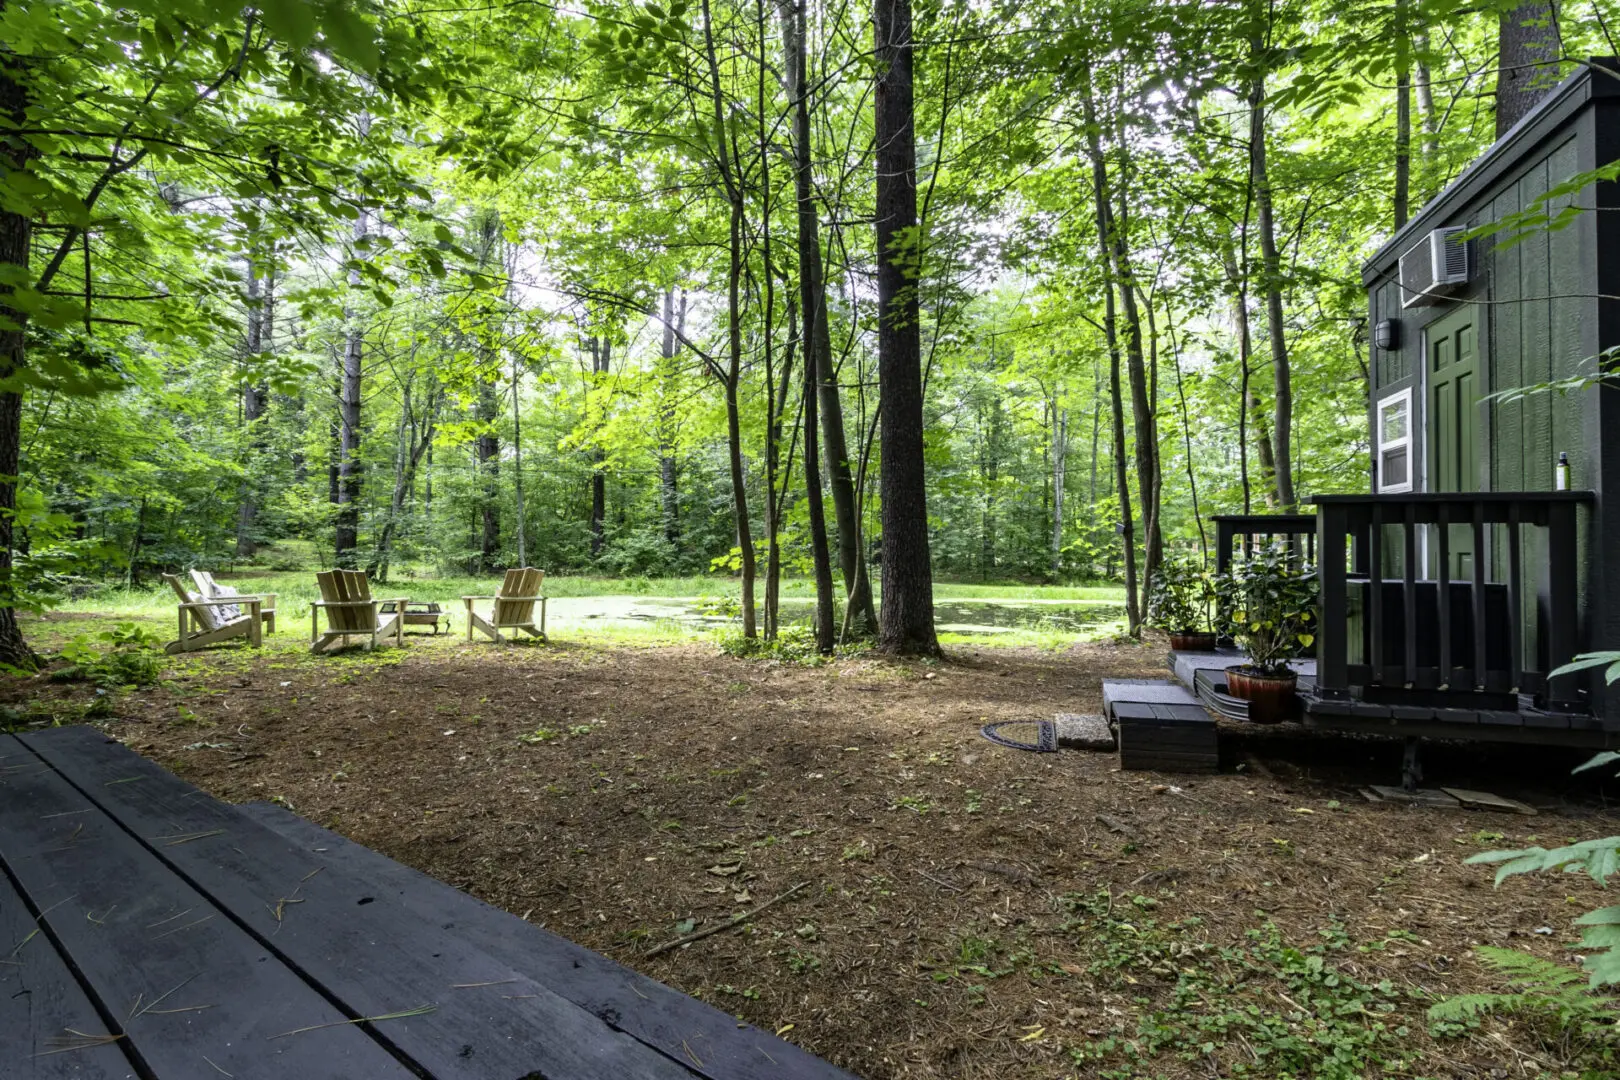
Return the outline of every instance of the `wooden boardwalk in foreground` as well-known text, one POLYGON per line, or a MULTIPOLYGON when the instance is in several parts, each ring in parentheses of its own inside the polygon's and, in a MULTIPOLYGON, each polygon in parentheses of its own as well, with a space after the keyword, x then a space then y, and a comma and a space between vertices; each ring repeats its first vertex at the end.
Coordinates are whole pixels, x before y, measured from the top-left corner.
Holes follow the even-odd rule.
POLYGON ((0 738, 0 1074, 9 1080, 56 1078, 371 1080, 414 1077, 477 1080, 848 1080, 852 1075, 720 1011, 273 806, 223 804, 89 727, 73 727, 0 738))

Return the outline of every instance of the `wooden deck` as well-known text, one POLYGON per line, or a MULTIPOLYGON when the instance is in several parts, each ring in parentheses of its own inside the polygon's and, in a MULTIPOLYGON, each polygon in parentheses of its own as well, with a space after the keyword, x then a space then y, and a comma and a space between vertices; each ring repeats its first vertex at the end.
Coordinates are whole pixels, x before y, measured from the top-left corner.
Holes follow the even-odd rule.
POLYGON ((487 1080, 850 1080, 850 1074, 733 1017, 268 804, 227 806, 87 727, 0 737, 0 1075, 17 1080, 64 1077, 205 1080, 220 1076, 360 1080, 415 1077, 487 1080))

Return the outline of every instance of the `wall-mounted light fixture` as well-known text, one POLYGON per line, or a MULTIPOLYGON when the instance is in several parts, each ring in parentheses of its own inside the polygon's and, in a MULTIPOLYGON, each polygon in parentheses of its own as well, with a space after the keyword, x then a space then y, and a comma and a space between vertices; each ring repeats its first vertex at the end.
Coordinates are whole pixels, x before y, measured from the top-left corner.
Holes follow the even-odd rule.
POLYGON ((1400 344, 1400 324, 1398 320, 1386 319, 1378 322, 1374 328, 1374 343, 1379 349, 1387 351, 1399 348, 1400 344))

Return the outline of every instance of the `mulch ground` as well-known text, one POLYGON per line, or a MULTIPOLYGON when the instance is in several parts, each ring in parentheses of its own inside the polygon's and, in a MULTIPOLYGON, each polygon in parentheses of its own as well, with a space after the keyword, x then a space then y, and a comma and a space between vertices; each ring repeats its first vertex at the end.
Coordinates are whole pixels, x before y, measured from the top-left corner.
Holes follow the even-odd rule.
MULTIPOLYGON (((1493 891, 1489 868, 1462 865, 1477 850, 1620 833, 1616 820, 1559 780, 1496 775, 1495 790, 1543 805, 1539 817, 1368 804, 1357 791, 1368 780, 1394 784, 1400 751, 1345 742, 1237 745, 1223 774, 1192 777, 1120 772, 1111 754, 1015 752, 980 738, 983 722, 1099 711, 1102 678, 1163 675, 1163 647, 1089 644, 1069 651, 961 650, 938 666, 853 657, 815 668, 733 659, 702 646, 653 648, 497 647, 414 639, 406 650, 325 660, 231 649, 178 663, 159 687, 120 696, 107 729, 142 753, 228 801, 277 800, 325 826, 737 1014, 868 1078, 1034 1078, 1106 1075, 1390 1075, 1476 1077, 1555 1075, 1581 1048, 1543 1024, 1489 1020, 1436 1037, 1423 1016, 1439 995, 1502 988, 1504 979, 1472 955, 1477 944, 1524 948, 1550 959, 1569 959, 1573 917, 1604 902, 1592 882, 1570 877, 1518 878, 1493 891), (647 949, 756 906, 803 882, 805 888, 748 924, 647 960, 647 949), (1364 1030, 1377 1071, 1354 1055, 1333 1066, 1337 1042, 1364 1030), (1193 1035, 1166 1036, 1178 1016, 1207 1018, 1193 1035)), ((9 682, 4 698, 86 697, 88 689, 9 682)))

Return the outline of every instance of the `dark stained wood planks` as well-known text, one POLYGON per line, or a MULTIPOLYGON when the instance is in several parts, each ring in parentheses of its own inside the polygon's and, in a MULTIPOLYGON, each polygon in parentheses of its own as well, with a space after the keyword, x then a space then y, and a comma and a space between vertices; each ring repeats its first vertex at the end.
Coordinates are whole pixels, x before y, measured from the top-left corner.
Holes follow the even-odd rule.
MULTIPOLYGON (((182 843, 166 822, 143 823, 153 840, 143 843, 94 807, 90 800, 11 736, 0 736, 0 753, 8 764, 0 790, 0 855, 9 876, 37 913, 42 928, 73 964, 98 1001, 105 1021, 77 1029, 91 1035, 125 1035, 121 1043, 151 1076, 202 1077, 218 1071, 239 1076, 286 1076, 300 1080, 407 1077, 411 1074, 336 1009, 156 857, 147 845, 182 843), (275 1037, 299 1027, 330 1025, 296 1035, 275 1037)), ((23 951, 46 943, 32 940, 23 951)), ((115 774, 96 783, 118 782, 115 774)))
POLYGON ((354 871, 421 913, 453 924, 455 932, 614 1026, 685 1061, 693 1071, 712 1080, 853 1080, 853 1075, 751 1025, 742 1025, 732 1016, 565 939, 267 802, 237 806, 238 811, 272 828, 313 857, 354 871))
POLYGON ((187 842, 148 840, 152 852, 229 912, 266 947, 357 1017, 387 1015, 432 1003, 433 1011, 372 1025, 374 1036, 436 1078, 521 1077, 533 1073, 558 1080, 689 1080, 693 1073, 674 1059, 614 1029, 507 962, 475 946, 452 921, 433 918, 340 864, 316 859, 271 830, 217 801, 89 728, 64 728, 27 735, 22 740, 126 827, 143 837, 196 836, 187 842))
MULTIPOLYGON (((50 936, 39 929, 36 916, 4 875, 0 875, 0 1070, 10 1080, 124 1080, 137 1075, 120 1046, 73 1035, 75 1031, 93 1035, 108 1034, 108 1028, 57 951, 50 936)), ((4 785, 4 769, 16 763, 0 757, 0 785, 4 785)))

